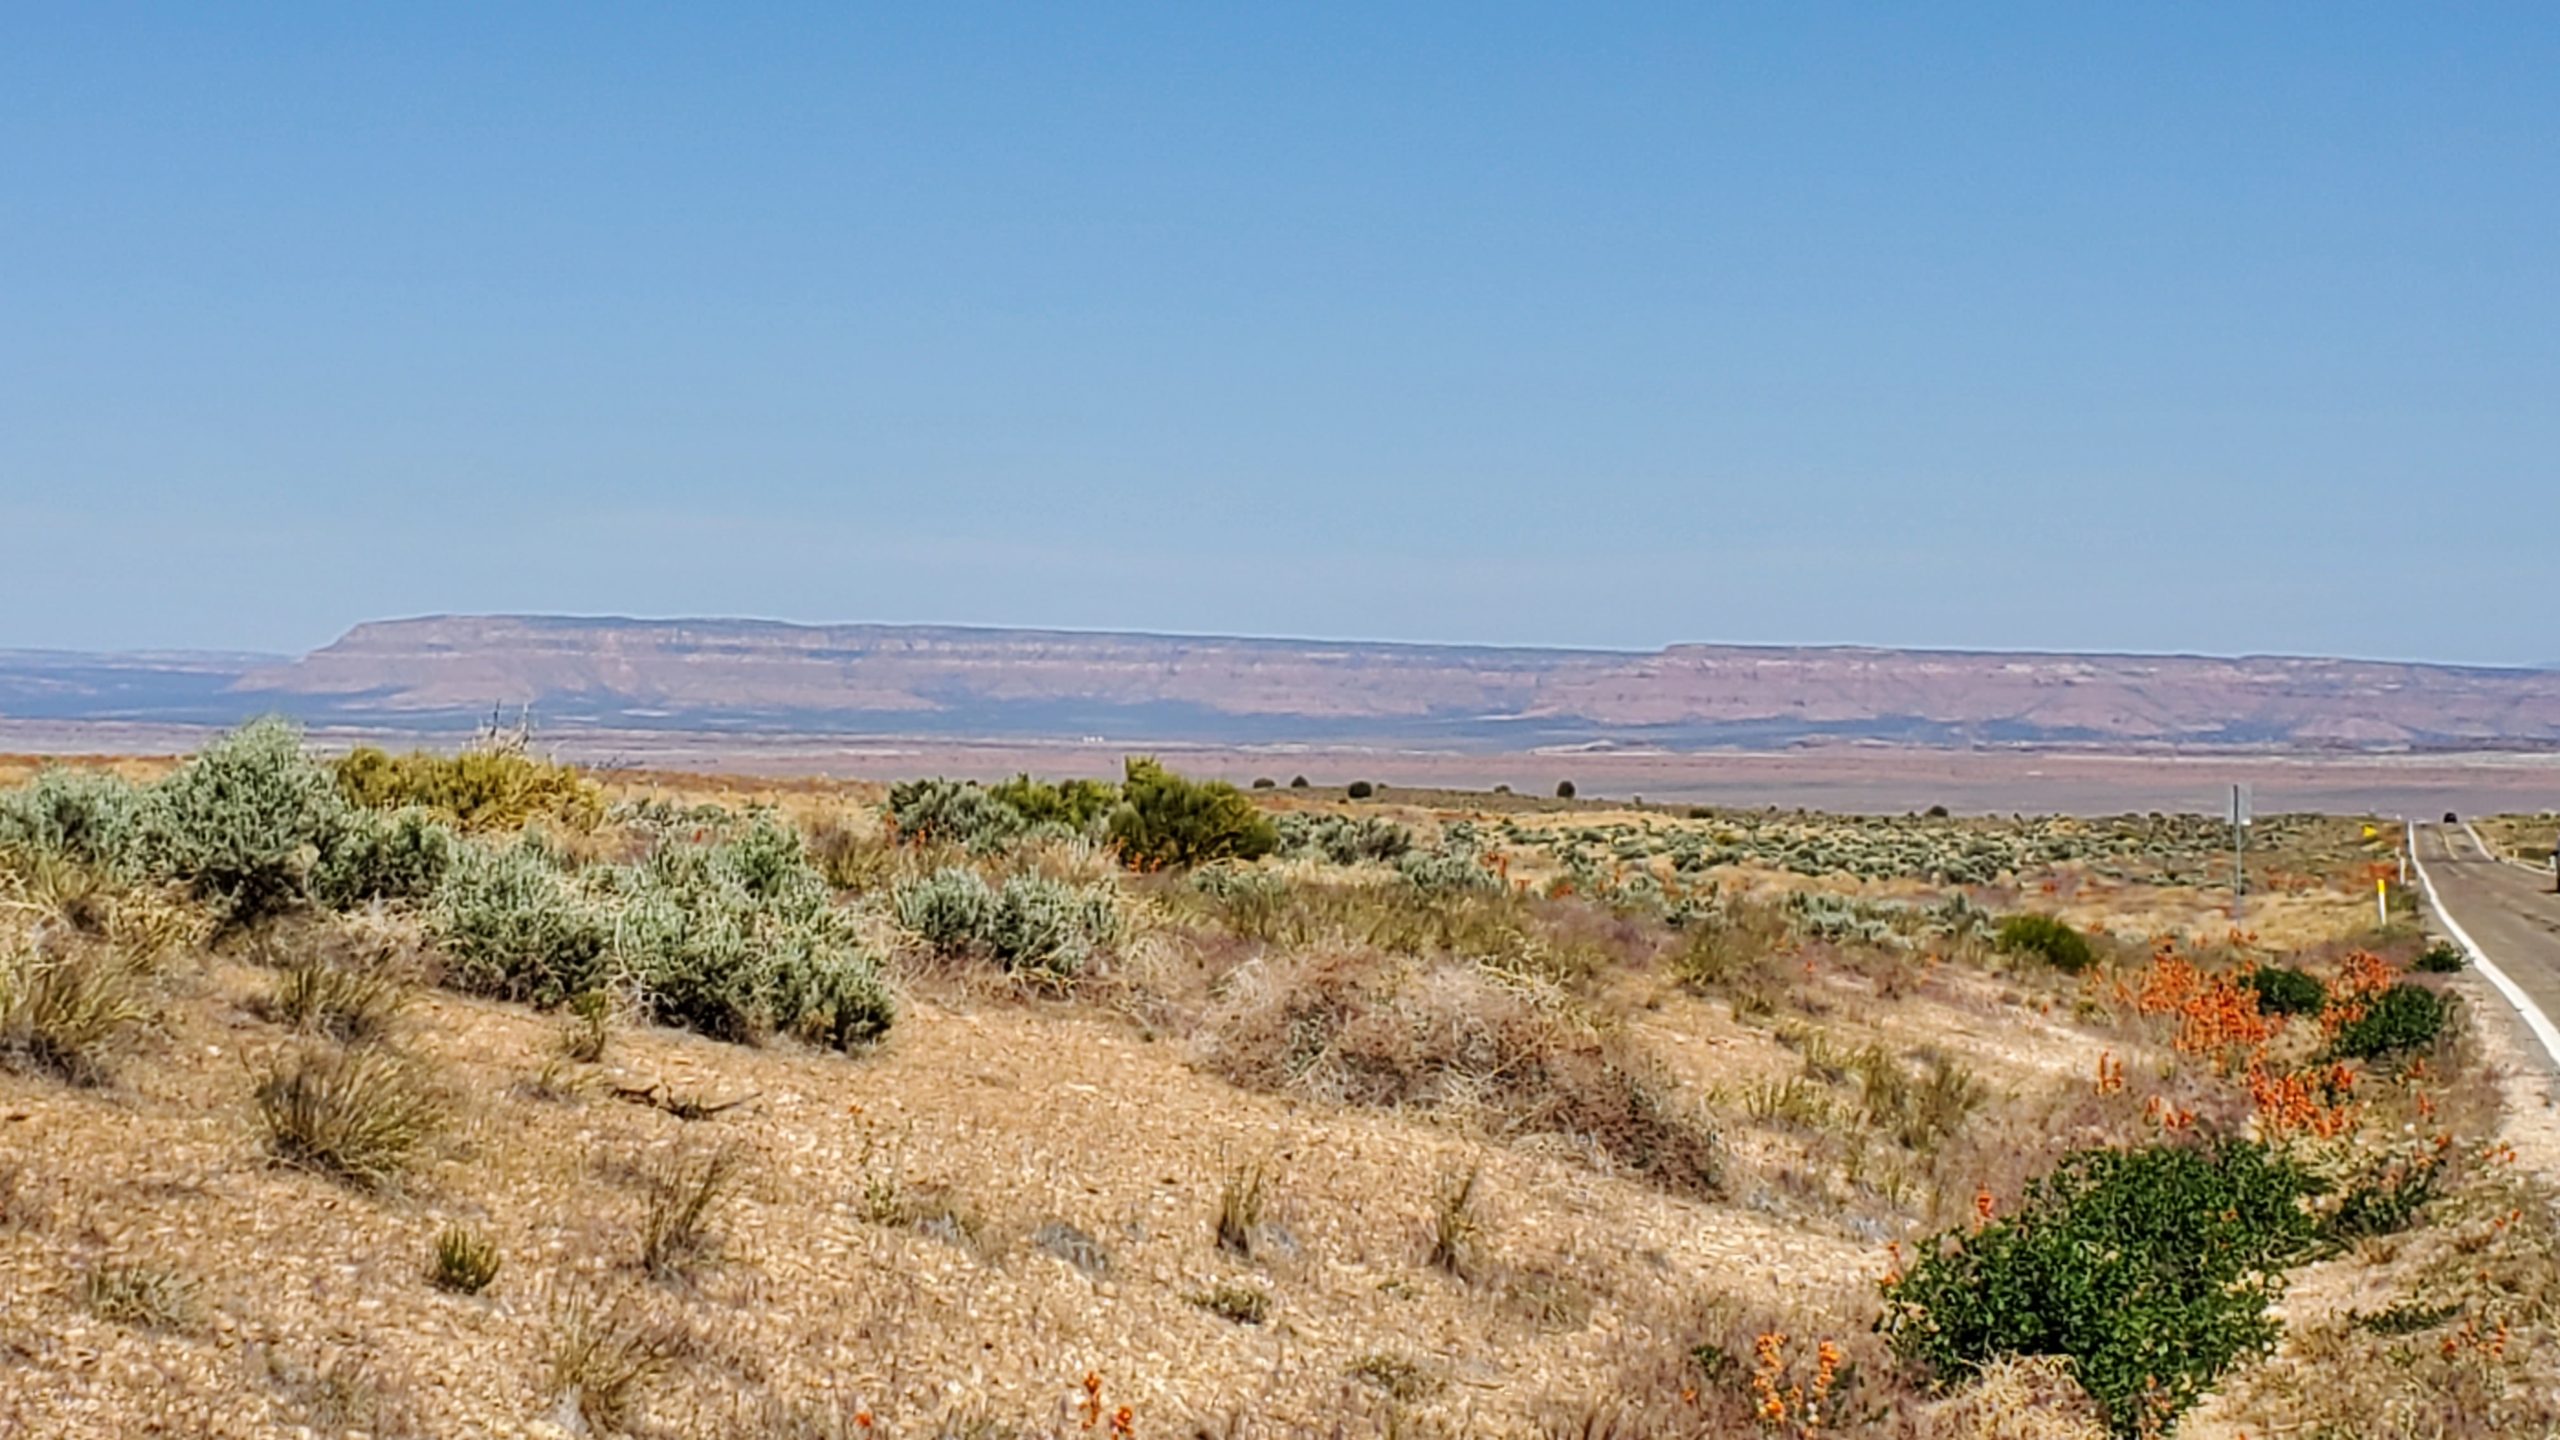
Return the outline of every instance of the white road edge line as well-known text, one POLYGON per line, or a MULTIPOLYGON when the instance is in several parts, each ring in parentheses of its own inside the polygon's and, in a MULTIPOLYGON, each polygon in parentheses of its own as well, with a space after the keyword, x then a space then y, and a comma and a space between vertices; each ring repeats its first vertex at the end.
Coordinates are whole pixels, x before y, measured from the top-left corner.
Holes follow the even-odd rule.
POLYGON ((2459 823, 2485 858, 2539 875, 2545 872, 2545 867, 2505 854, 2487 841, 2467 818, 2459 823))
POLYGON ((2494 964, 2440 901, 2412 836, 2410 859, 2423 888, 2431 911, 2469 955, 2472 964, 2500 993, 2519 1014, 2556 1067, 2560 1065, 2560 1029, 2513 980, 2494 964))

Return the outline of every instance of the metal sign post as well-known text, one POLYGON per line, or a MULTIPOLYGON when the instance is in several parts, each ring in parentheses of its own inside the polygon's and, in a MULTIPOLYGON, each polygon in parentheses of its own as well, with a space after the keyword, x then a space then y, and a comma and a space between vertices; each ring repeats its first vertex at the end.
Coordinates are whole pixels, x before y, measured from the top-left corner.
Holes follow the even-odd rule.
POLYGON ((2252 823, 2250 787, 2245 784, 2233 784, 2231 791, 2231 820, 2234 851, 2233 918, 2236 924, 2245 918, 2246 888, 2245 855, 2247 829, 2252 823))

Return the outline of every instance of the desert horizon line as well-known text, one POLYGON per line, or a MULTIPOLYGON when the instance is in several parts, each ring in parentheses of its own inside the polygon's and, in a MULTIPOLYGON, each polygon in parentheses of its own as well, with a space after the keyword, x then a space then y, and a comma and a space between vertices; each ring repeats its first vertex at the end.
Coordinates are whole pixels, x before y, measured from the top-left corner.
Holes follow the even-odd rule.
POLYGON ((2493 664, 2410 656, 2247 650, 2023 647, 1986 644, 1685 639, 1649 646, 1443 640, 1281 633, 1016 623, 853 619, 823 620, 699 613, 648 615, 605 612, 506 610, 448 610, 381 616, 348 622, 332 639, 300 651, 141 645, 106 648, 38 645, 0 646, 0 655, 289 662, 317 654, 367 629, 459 622, 499 622, 588 626, 763 629, 806 632, 891 631, 1308 646, 1339 646, 1423 652, 1471 652, 1555 656, 1643 657, 1692 650, 1851 653, 1965 657, 2010 656, 2023 659, 2162 660, 2244 663, 2343 663, 2411 666, 2448 671, 2526 675, 2560 669, 2560 661, 2493 664))

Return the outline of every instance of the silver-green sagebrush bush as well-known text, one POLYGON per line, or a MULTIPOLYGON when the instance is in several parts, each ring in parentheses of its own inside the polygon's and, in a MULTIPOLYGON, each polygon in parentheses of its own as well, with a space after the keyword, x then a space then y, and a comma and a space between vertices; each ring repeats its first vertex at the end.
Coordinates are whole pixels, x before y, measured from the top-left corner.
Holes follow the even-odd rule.
POLYGON ((1045 877, 1024 875, 992 887, 973 870, 952 866, 898 888, 894 901, 899 922, 939 952, 950 956, 982 951, 1006 970, 1034 978, 1063 980, 1079 974, 1097 951, 1119 937, 1121 921, 1111 895, 1106 889, 1079 887, 1045 877))
POLYGON ((421 902, 432 896, 441 884, 463 842, 433 812, 414 807, 391 812, 356 810, 320 854, 308 882, 313 899, 329 907, 345 909, 376 900, 421 902))
POLYGON ((1427 894, 1439 895, 1497 891, 1504 887, 1502 879, 1473 852, 1441 850, 1412 852, 1404 855, 1395 863, 1399 872, 1408 884, 1427 894))
POLYGON ((751 1040, 784 1031, 842 1048, 875 1040, 889 1029, 895 1009, 876 962, 833 900, 832 889, 807 856, 798 832, 768 817, 756 817, 736 838, 710 846, 665 848, 621 877, 626 890, 614 919, 611 951, 622 983, 639 995, 656 1018, 724 1038, 751 1040))
POLYGON ((1009 970, 1038 972, 1064 979, 1081 971, 1098 948, 1109 944, 1119 936, 1119 916, 1108 891, 1085 889, 1044 877, 1025 875, 1009 880, 1001 889, 989 921, 988 945, 1009 970))
POLYGON ((1413 850, 1416 841, 1411 828, 1385 817, 1295 813, 1279 817, 1275 822, 1280 853, 1349 865, 1367 861, 1391 862, 1413 850))
POLYGON ((975 782, 933 778, 895 784, 888 793, 888 813, 900 837, 920 842, 956 844, 980 854, 997 851, 1028 828, 1030 822, 1021 811, 975 782))
POLYGON ((70 860, 119 878, 131 878, 141 867, 147 793, 143 788, 113 773, 48 767, 28 784, 0 794, 0 847, 70 860))
POLYGON ((311 873, 348 823, 349 808, 330 771, 303 752, 301 732, 287 721, 272 718, 255 721, 215 741, 155 788, 146 810, 144 852, 153 871, 186 884, 231 923, 247 924, 290 908, 306 900, 311 873))
POLYGON ((451 977, 458 987, 547 1006, 605 986, 631 992, 655 1019, 724 1038, 753 1041, 781 1031, 842 1048, 878 1039, 894 1020, 894 1003, 877 965, 803 849, 798 834, 768 817, 755 817, 733 837, 705 845, 666 843, 639 865, 566 873, 534 842, 497 849, 462 846, 430 910, 431 927, 452 962, 451 977))
POLYGON ((940 953, 955 954, 965 951, 983 936, 996 901, 993 889, 976 871, 963 867, 947 867, 917 880, 899 885, 894 892, 894 906, 899 923, 940 953))
POLYGON ((428 909, 430 929, 449 961, 448 982, 463 991, 549 1006, 604 983, 612 922, 605 905, 557 866, 538 843, 521 840, 505 847, 460 846, 428 909))

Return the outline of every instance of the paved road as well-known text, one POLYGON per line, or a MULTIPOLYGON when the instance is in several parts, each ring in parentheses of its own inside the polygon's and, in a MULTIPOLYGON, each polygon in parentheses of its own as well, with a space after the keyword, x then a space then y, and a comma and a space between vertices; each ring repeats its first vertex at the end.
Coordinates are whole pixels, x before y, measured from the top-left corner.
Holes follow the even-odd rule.
POLYGON ((2418 829, 2418 853, 2442 911, 2549 1021, 2560 1022, 2560 901, 2549 869, 2534 870, 2491 857, 2466 827, 2426 825, 2418 829))

